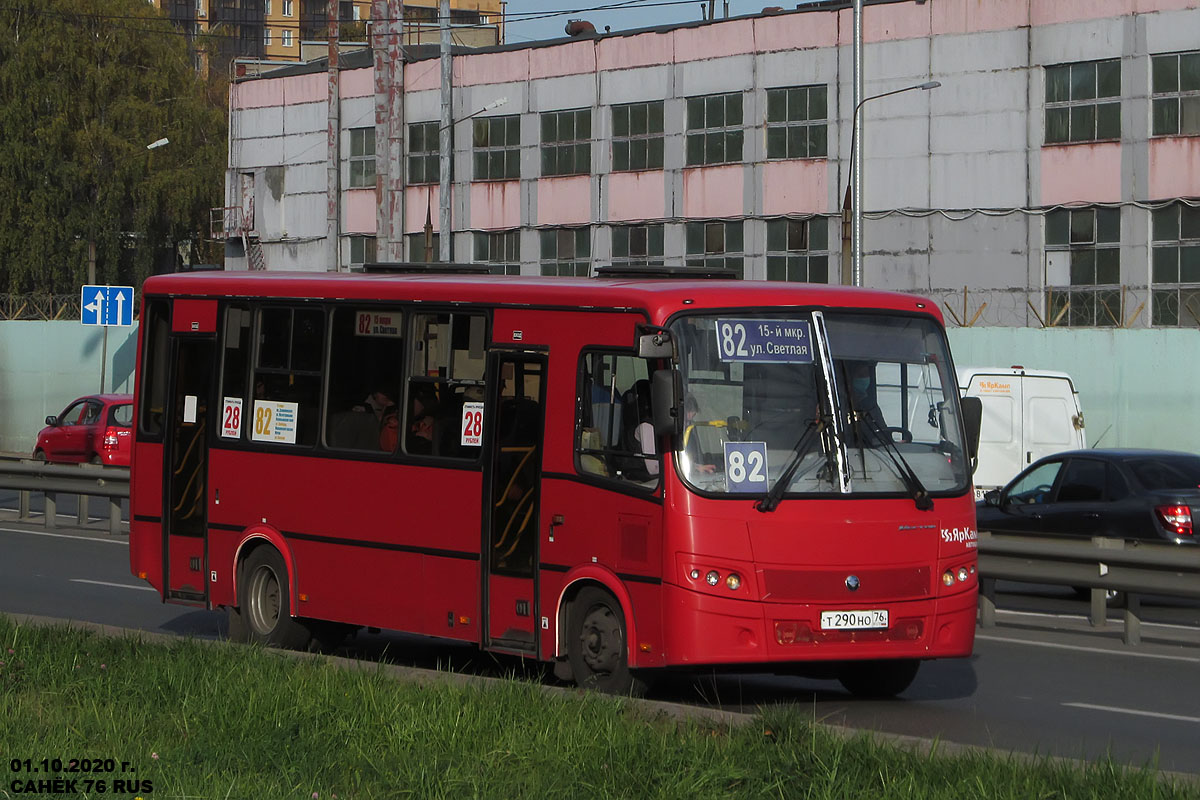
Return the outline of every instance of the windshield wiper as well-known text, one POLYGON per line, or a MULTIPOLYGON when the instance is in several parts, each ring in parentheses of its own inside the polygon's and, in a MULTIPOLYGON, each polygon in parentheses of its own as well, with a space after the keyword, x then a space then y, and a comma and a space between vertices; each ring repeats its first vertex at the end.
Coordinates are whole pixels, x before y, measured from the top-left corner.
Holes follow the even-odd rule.
POLYGON ((879 442, 888 457, 895 472, 905 486, 913 500, 917 509, 924 511, 933 509, 933 500, 915 472, 896 446, 889 431, 883 428, 869 411, 858 411, 851 399, 851 409, 855 430, 860 440, 859 444, 864 445, 868 440, 863 431, 864 425, 869 425, 868 430, 879 442))
POLYGON ((802 434, 793 448, 789 461, 777 480, 764 497, 757 501, 754 507, 759 511, 764 513, 774 511, 780 503, 782 496, 793 479, 796 471, 804 457, 811 449, 811 442, 819 441, 819 437, 815 435, 819 427, 818 420, 812 420, 802 434))

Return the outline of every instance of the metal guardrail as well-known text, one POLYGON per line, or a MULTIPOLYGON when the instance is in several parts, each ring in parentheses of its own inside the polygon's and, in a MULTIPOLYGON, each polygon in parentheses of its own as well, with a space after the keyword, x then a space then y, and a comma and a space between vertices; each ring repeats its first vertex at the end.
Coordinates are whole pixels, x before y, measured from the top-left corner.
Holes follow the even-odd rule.
POLYGON ((93 497, 107 498, 109 507, 109 533, 114 534, 120 533, 121 519, 121 500, 129 498, 129 468, 107 466, 48 464, 44 462, 29 460, 0 460, 0 488, 19 491, 19 515, 22 520, 30 518, 30 494, 35 491, 44 494, 45 502, 44 525, 48 528, 56 528, 57 494, 79 494, 77 521, 80 526, 86 525, 88 520, 88 498, 93 497))
MULTIPOLYGON (((1123 610, 1124 642, 1134 645, 1140 642, 1140 597, 1147 594, 1200 599, 1200 547, 1127 541, 1101 537, 1089 539, 1041 535, 995 534, 980 530, 977 540, 980 587, 980 627, 991 627, 996 624, 995 583, 1000 580, 1091 588, 1089 619, 1094 628, 1107 625, 1106 591, 1124 591, 1127 599, 1123 610)), ((128 468, 47 464, 43 462, 0 458, 0 488, 20 491, 20 518, 29 518, 29 493, 43 492, 46 503, 44 525, 54 528, 57 493, 79 494, 78 524, 87 523, 87 497, 98 496, 109 499, 109 533, 119 533, 121 521, 120 500, 129 498, 129 472, 128 468)))
POLYGON ((1106 591, 1119 591, 1127 594, 1123 611, 1124 641, 1129 644, 1140 644, 1141 596, 1147 594, 1200 599, 1200 547, 1140 542, 1101 537, 1075 539, 1042 535, 994 534, 980 530, 978 537, 980 588, 980 626, 989 627, 995 624, 995 583, 997 579, 1091 588, 1089 618, 1093 628, 1107 625, 1106 591))

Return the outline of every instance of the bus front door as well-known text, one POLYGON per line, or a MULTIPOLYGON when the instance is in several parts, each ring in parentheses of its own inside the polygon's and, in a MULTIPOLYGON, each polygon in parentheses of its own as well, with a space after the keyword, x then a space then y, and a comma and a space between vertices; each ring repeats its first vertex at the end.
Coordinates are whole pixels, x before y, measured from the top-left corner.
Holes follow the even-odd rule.
POLYGON ((537 646, 537 581, 541 454, 544 414, 546 357, 537 353, 498 352, 492 354, 493 395, 490 399, 495 416, 485 498, 483 556, 486 582, 483 605, 485 619, 485 646, 501 650, 534 653, 537 646))
POLYGON ((165 441, 166 445, 163 501, 164 505, 164 565, 166 576, 166 600, 200 605, 207 604, 206 551, 207 444, 207 414, 215 348, 214 339, 207 337, 175 336, 173 352, 174 364, 169 413, 166 420, 165 441))

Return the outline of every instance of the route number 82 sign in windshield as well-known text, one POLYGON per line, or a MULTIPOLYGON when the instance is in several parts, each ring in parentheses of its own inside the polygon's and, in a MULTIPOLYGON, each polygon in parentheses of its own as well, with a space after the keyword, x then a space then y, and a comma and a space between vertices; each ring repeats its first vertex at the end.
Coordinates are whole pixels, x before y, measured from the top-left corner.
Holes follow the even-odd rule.
POLYGON ((756 319, 718 319, 715 329, 720 360, 725 362, 786 363, 813 363, 810 323, 806 320, 756 319))

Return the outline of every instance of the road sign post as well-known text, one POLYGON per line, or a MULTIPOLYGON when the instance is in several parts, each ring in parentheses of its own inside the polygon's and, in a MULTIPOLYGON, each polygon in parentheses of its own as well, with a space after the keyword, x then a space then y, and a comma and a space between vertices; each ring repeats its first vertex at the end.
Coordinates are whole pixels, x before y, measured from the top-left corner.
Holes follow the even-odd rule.
POLYGON ((99 326, 104 327, 102 351, 100 393, 104 392, 106 376, 107 348, 107 331, 109 326, 128 327, 133 324, 134 290, 131 286, 83 285, 81 293, 81 321, 82 325, 99 326))

